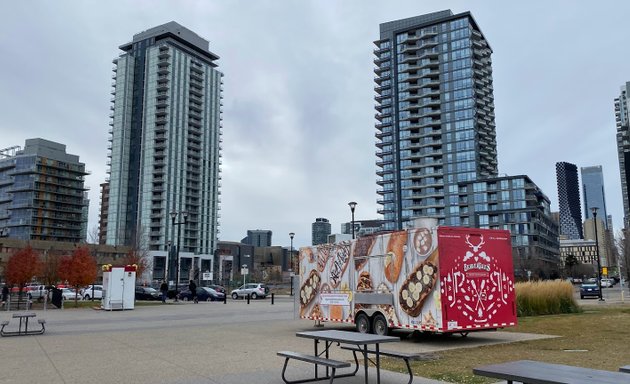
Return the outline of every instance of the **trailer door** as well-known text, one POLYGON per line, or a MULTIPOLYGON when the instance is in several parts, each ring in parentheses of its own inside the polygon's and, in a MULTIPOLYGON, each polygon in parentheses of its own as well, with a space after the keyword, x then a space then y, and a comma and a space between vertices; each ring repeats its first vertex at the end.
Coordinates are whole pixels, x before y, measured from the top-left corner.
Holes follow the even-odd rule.
POLYGON ((444 321, 447 331, 502 327, 515 324, 514 301, 514 289, 510 235, 508 231, 441 227, 438 232, 440 252, 440 277, 442 284, 442 293, 444 321))

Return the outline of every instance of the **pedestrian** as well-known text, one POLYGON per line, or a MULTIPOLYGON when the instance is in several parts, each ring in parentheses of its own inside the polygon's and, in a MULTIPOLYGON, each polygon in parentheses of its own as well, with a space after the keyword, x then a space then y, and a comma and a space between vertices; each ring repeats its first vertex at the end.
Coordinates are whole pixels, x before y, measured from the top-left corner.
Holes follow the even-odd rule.
POLYGON ((196 289, 197 289, 196 285, 193 280, 190 280, 190 283, 188 287, 191 293, 191 297, 194 302, 197 303, 198 303, 198 299, 196 289))
POLYGON ((165 303, 168 291, 168 285, 164 279, 160 287, 162 303, 165 303))
POLYGON ((3 305, 5 304, 8 299, 9 292, 9 288, 8 287, 5 283, 2 289, 2 300, 1 300, 3 305))

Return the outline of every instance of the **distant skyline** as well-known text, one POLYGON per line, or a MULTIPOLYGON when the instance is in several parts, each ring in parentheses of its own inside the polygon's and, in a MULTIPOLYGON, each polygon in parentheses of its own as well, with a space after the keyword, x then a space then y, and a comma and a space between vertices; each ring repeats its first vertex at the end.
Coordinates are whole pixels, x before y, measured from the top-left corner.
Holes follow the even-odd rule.
POLYGON ((26 139, 41 138, 65 144, 68 152, 78 155, 90 173, 86 178, 90 201, 89 232, 98 224, 100 185, 106 178, 112 60, 122 52, 117 48, 137 32, 174 20, 208 40, 224 74, 223 125, 223 162, 219 240, 238 241, 252 228, 272 229, 274 245, 290 246, 289 232, 295 232, 294 248, 311 244, 311 224, 316 217, 327 217, 334 228, 350 220, 349 201, 357 201, 355 220, 379 219, 376 189, 373 51, 381 23, 447 9, 457 13, 471 11, 493 51, 492 59, 499 175, 528 175, 552 201, 552 210, 558 210, 554 163, 564 161, 583 167, 602 165, 608 214, 613 215, 615 231, 622 227, 623 212, 616 146, 614 103, 621 85, 630 80, 630 51, 621 48, 628 44, 630 3, 620 1, 600 3, 546 2, 537 0, 528 2, 396 1, 351 0, 340 2, 304 1, 188 1, 184 7, 169 1, 135 2, 34 1, 5 3, 0 19, 0 49, 4 56, 0 64, 0 125, 3 135, 1 148, 24 144, 26 139))

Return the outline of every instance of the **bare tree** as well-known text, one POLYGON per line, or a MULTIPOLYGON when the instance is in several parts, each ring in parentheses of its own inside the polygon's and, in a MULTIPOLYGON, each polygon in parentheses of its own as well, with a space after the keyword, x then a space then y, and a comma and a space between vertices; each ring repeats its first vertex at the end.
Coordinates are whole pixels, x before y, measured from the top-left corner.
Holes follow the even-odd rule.
POLYGON ((147 242, 148 236, 144 236, 145 231, 143 226, 140 226, 132 240, 131 247, 123 259, 123 263, 127 265, 136 265, 136 279, 142 279, 144 273, 152 264, 149 259, 149 250, 147 242))
POLYGON ((42 275, 44 282, 47 286, 52 286, 56 284, 60 279, 58 273, 61 256, 58 252, 54 252, 52 248, 44 251, 43 260, 42 275))
MULTIPOLYGON (((616 243, 619 254, 621 269, 625 269, 626 277, 626 281, 630 281, 630 230, 625 228, 618 232, 616 239, 616 243)), ((620 275, 621 277, 621 270, 620 275)))

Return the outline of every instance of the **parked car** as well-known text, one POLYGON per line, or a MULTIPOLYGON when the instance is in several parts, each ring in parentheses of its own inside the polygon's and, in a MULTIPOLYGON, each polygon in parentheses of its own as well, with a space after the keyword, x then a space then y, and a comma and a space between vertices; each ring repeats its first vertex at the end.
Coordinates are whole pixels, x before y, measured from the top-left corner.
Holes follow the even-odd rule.
MULTIPOLYGON (((220 301, 224 300, 225 296, 225 291, 221 292, 214 288, 210 287, 201 287, 201 288, 208 296, 210 301, 220 301)), ((199 291, 198 294, 199 296, 199 291)))
POLYGON ((212 289, 216 291, 224 294, 226 293, 226 289, 223 286, 219 285, 211 284, 207 286, 207 287, 212 289))
POLYGON ((30 285, 26 287, 26 291, 30 300, 34 299, 39 300, 43 300, 47 293, 47 290, 45 285, 30 285))
POLYGON ((586 297, 599 297, 600 293, 600 291, 598 285, 593 283, 585 283, 580 286, 580 298, 583 299, 586 297))
POLYGON ((161 300, 161 292, 151 287, 136 286, 135 291, 135 300, 161 300))
POLYGON ((82 300, 82 296, 74 289, 70 288, 61 288, 62 294, 62 300, 75 300, 75 298, 78 300, 82 300))
POLYGON ((615 282, 613 279, 607 278, 602 278, 601 281, 601 287, 604 288, 610 288, 614 286, 615 282))
MULTIPOLYGON (((224 300, 225 294, 208 287, 197 287, 196 292, 198 301, 220 301, 224 300)), ((187 286, 180 291, 179 296, 178 296, 180 300, 187 301, 192 300, 192 296, 190 291, 187 286)))
POLYGON ((89 300, 93 298, 96 299, 102 299, 103 290, 103 286, 101 285, 91 285, 81 289, 80 293, 84 300, 89 300))
POLYGON ((265 298, 269 292, 269 288, 265 284, 259 283, 248 283, 236 289, 231 292, 231 297, 235 300, 241 297, 244 298, 249 294, 251 299, 265 298))

